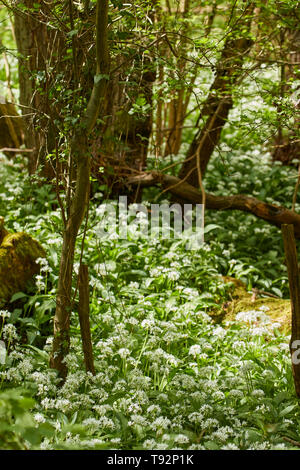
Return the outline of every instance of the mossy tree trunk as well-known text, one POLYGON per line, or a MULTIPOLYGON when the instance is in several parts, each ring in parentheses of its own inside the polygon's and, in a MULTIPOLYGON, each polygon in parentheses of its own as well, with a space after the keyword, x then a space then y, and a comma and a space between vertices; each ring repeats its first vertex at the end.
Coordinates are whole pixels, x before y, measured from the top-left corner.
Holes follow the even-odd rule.
POLYGON ((90 152, 88 142, 88 136, 93 129, 99 114, 107 88, 107 76, 109 72, 109 58, 107 32, 108 16, 108 0, 97 0, 96 15, 96 77, 90 98, 84 115, 74 134, 71 145, 71 151, 76 168, 76 179, 74 192, 71 199, 64 230, 57 295, 57 302, 54 320, 54 339, 51 359, 50 363, 51 367, 57 369, 62 380, 66 379, 67 371, 67 366, 64 360, 69 351, 70 338, 69 331, 72 306, 72 276, 76 241, 79 229, 85 215, 89 197, 90 177, 90 152))

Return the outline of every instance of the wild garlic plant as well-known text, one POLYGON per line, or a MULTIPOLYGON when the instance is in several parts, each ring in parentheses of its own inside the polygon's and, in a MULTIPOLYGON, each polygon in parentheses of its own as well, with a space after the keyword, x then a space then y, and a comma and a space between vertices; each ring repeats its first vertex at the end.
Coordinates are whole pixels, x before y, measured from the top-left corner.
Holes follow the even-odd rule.
MULTIPOLYGON (((208 241, 191 256, 180 241, 168 240, 161 242, 136 233, 137 238, 119 239, 118 230, 107 231, 100 240, 94 233, 100 206, 98 197, 91 202, 90 219, 85 237, 83 261, 89 265, 91 294, 90 313, 96 372, 94 376, 85 372, 76 305, 71 316, 71 348, 66 360, 70 373, 61 388, 55 371, 49 368, 52 334, 51 324, 46 336, 30 336, 31 342, 11 342, 4 361, 0 365, 1 382, 0 403, 6 411, 2 418, 10 427, 14 419, 13 406, 17 405, 25 425, 7 437, 0 433, 0 441, 4 447, 47 449, 270 449, 294 448, 286 438, 296 441, 300 430, 300 419, 297 401, 294 394, 288 347, 289 337, 281 333, 280 325, 272 320, 267 308, 239 312, 235 320, 218 324, 210 316, 212 309, 221 309, 223 303, 230 300, 231 286, 223 283, 222 276, 233 266, 248 263, 231 255, 234 251, 226 239, 208 241)), ((30 311, 25 324, 39 332, 44 319, 52 317, 55 306, 53 299, 58 272, 59 233, 61 225, 57 210, 48 205, 39 213, 24 204, 20 213, 13 199, 7 202, 7 218, 12 229, 22 227, 41 242, 47 251, 47 261, 42 261, 41 278, 37 278, 37 291, 18 298, 30 311)), ((18 333, 11 317, 6 312, 1 315, 2 333, 7 339, 18 333)), ((15 186, 15 178, 8 176, 0 181, 3 187, 15 186)), ((75 273, 80 259, 82 238, 77 246, 75 273)), ((253 234, 258 225, 249 222, 248 228, 253 234)), ((28 194, 19 181, 25 201, 28 194)), ((252 267, 245 276, 252 276, 252 267)))

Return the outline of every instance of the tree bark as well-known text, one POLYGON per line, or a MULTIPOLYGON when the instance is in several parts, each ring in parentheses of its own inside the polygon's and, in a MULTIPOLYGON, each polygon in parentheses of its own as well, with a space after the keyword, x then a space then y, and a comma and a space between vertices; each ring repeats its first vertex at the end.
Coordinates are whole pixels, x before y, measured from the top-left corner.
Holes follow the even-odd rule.
POLYGON ((280 77, 279 96, 280 100, 277 106, 278 116, 278 131, 274 143, 275 149, 272 155, 273 161, 279 161, 286 165, 290 165, 293 160, 300 160, 299 156, 300 148, 299 138, 300 130, 300 96, 299 92, 295 91, 294 108, 294 121, 292 125, 288 123, 289 119, 284 110, 283 102, 285 97, 292 94, 292 89, 291 85, 298 79, 299 72, 300 52, 300 31, 298 27, 295 30, 289 29, 281 33, 280 41, 281 55, 282 62, 288 57, 289 65, 281 63, 280 68, 280 77))
POLYGON ((294 353, 294 349, 300 346, 300 282, 298 264, 296 245, 294 235, 294 229, 293 225, 282 224, 282 233, 284 244, 285 253, 288 273, 290 293, 291 303, 292 325, 291 329, 290 350, 292 361, 292 369, 296 394, 300 398, 300 361, 294 353))
MULTIPOLYGON (((0 148, 15 148, 20 148, 23 143, 24 139, 24 125, 23 119, 17 112, 15 107, 13 103, 8 103, 0 96, 0 148)), ((8 158, 12 158, 12 153, 4 150, 3 153, 5 153, 8 158)), ((21 149, 18 153, 22 153, 21 149)))
MULTIPOLYGON (((164 155, 167 156, 171 154, 176 155, 179 151, 181 145, 182 129, 186 108, 185 104, 187 96, 189 96, 189 89, 186 89, 182 83, 179 89, 175 89, 172 93, 174 98, 170 102, 168 108, 168 131, 166 135, 166 143, 164 155)), ((181 40, 177 48, 178 57, 175 64, 176 74, 179 80, 184 81, 184 77, 187 72, 186 67, 186 57, 188 48, 187 38, 189 25, 187 21, 187 17, 189 13, 190 4, 189 0, 182 0, 180 6, 180 15, 183 21, 183 24, 181 34, 181 40)))
POLYGON ((84 358, 86 369, 87 372, 91 372, 94 376, 95 372, 93 354, 91 335, 90 326, 90 320, 89 316, 90 312, 89 303, 89 283, 88 266, 80 263, 79 272, 79 301, 78 310, 80 325, 84 358))
MULTIPOLYGON (((114 62, 111 66, 112 70, 117 68, 110 81, 110 85, 107 92, 106 107, 105 130, 102 134, 94 143, 92 166, 93 176, 102 184, 107 184, 109 197, 119 194, 120 190, 124 190, 122 179, 122 170, 126 168, 141 171, 145 170, 146 166, 148 147, 152 129, 152 90, 156 75, 152 61, 141 53, 136 53, 131 64, 124 63, 121 57, 114 58, 114 62), (141 113, 129 113, 138 97, 143 100, 148 109, 141 113), (109 169, 105 174, 99 173, 99 165, 109 169), (131 67, 128 73, 129 64, 131 67)), ((139 200, 141 196, 140 191, 128 195, 130 202, 139 200)))
POLYGON ((39 169, 42 175, 49 179, 54 177, 54 168, 46 157, 55 149, 55 128, 53 122, 54 118, 48 93, 51 81, 51 69, 57 60, 57 52, 63 53, 61 32, 56 29, 50 28, 46 20, 49 15, 49 4, 55 4, 54 0, 50 0, 47 5, 41 0, 37 0, 40 5, 38 9, 34 9, 34 4, 38 4, 33 0, 18 0, 13 8, 14 16, 14 28, 19 57, 18 56, 20 99, 21 109, 24 116, 25 142, 26 147, 33 150, 28 156, 28 170, 31 175, 39 169))

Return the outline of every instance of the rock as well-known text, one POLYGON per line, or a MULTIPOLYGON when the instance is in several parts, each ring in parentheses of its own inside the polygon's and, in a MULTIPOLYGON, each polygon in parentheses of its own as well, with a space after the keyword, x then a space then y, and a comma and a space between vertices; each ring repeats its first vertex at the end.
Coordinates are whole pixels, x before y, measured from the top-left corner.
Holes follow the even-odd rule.
POLYGON ((239 312, 246 311, 258 310, 264 306, 268 308, 265 315, 269 316, 272 321, 281 324, 280 331, 285 334, 289 334, 291 330, 291 309, 290 300, 286 299, 266 297, 258 298, 251 293, 248 292, 245 285, 242 281, 229 277, 224 276, 222 280, 226 283, 231 282, 234 288, 231 297, 231 301, 226 306, 222 320, 227 320, 234 321, 236 316, 239 312))
POLYGON ((38 273, 40 268, 36 260, 40 257, 45 257, 45 252, 39 243, 29 235, 23 232, 13 233, 9 233, 4 227, 4 219, 0 216, 0 306, 8 302, 14 293, 26 290, 27 285, 34 275, 38 273))

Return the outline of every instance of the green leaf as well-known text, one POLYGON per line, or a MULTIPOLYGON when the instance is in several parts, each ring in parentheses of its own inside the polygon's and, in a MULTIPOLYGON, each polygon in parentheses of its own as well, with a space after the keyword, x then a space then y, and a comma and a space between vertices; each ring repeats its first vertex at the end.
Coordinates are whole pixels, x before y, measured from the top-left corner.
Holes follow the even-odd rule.
POLYGON ((281 290, 275 287, 272 287, 271 289, 278 297, 282 298, 282 294, 281 290))
POLYGON ((109 75, 107 74, 96 74, 94 77, 94 83, 96 84, 102 80, 103 79, 109 80, 107 79, 109 79, 109 75))
POLYGON ((75 30, 70 30, 72 31, 68 32, 67 36, 72 37, 78 34, 78 30, 77 29, 73 29, 75 30))
POLYGON ((205 443, 205 447, 209 450, 219 450, 219 446, 214 442, 213 441, 209 441, 205 443))
POLYGON ((220 228, 222 228, 218 225, 212 224, 207 225, 204 229, 204 232, 205 234, 215 229, 220 228))
POLYGON ((10 301, 11 303, 22 298, 27 298, 28 296, 28 295, 22 292, 18 292, 16 293, 12 296, 10 301))
POLYGON ((23 347, 26 348, 30 349, 34 351, 43 359, 47 362, 49 361, 49 356, 47 352, 36 347, 31 344, 27 344, 23 347))
POLYGON ((29 344, 32 344, 38 335, 38 333, 34 331, 27 331, 27 336, 29 344))
POLYGON ((280 411, 279 416, 282 417, 288 414, 299 405, 295 404, 294 405, 290 405, 285 408, 284 409, 280 411))

